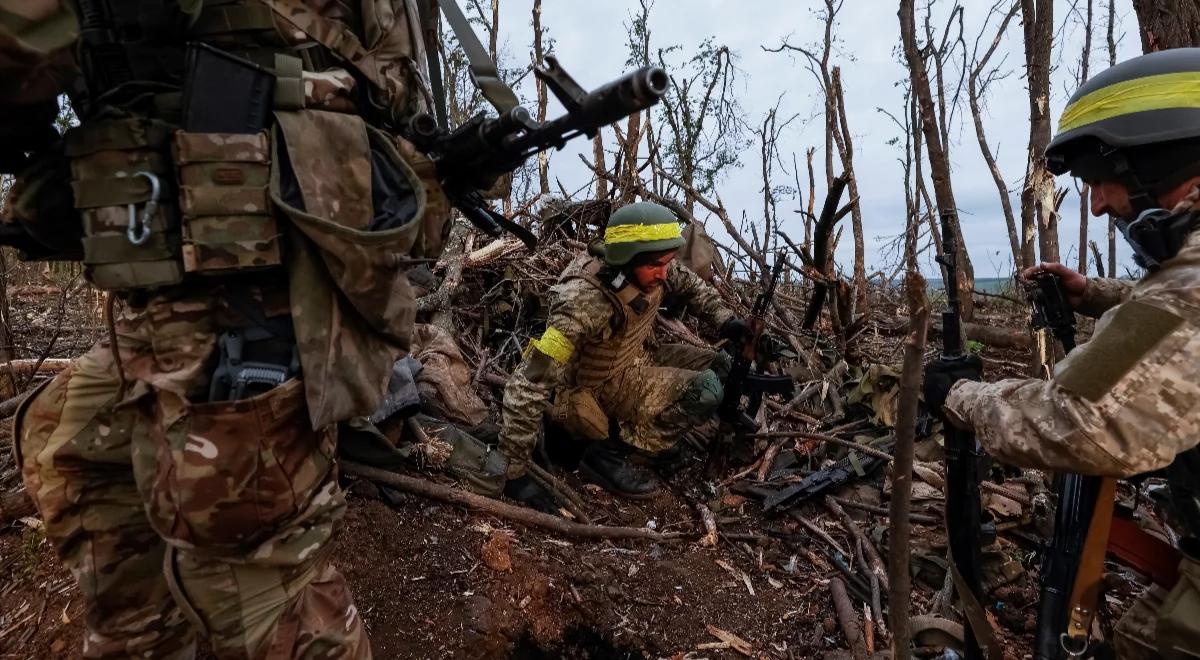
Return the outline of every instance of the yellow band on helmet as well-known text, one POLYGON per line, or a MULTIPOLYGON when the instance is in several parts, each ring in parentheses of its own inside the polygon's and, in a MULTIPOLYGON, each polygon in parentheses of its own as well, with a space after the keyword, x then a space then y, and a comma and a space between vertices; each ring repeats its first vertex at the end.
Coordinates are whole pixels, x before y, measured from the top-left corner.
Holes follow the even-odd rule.
POLYGON ((540 338, 532 341, 531 345, 560 364, 566 363, 571 357, 574 351, 573 343, 557 329, 552 326, 548 326, 540 338))
POLYGON ((681 231, 677 222, 667 222, 658 224, 627 224, 611 226, 605 230, 604 241, 607 244, 663 240, 675 238, 681 238, 681 231))
POLYGON ((1058 132, 1062 133, 1106 119, 1145 111, 1180 108, 1200 108, 1200 72, 1181 72, 1147 76, 1112 84, 1089 93, 1068 106, 1059 121, 1058 132))

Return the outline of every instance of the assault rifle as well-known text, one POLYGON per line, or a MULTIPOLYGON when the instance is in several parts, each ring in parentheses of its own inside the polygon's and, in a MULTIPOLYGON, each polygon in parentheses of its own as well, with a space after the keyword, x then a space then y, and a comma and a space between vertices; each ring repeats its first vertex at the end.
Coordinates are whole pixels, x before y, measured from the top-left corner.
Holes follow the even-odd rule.
MULTIPOLYGON (((857 456, 851 453, 827 468, 810 473, 799 481, 773 492, 763 494, 763 510, 767 511, 782 505, 791 506, 825 493, 833 491, 863 475, 870 473, 885 463, 885 459, 869 455, 857 456)), ((887 452, 894 444, 894 440, 878 448, 887 452)))
POLYGON ((407 132, 411 141, 435 161, 442 185, 450 200, 476 227, 493 236, 499 236, 507 229, 531 247, 537 242, 529 231, 489 208, 479 191, 491 188, 498 178, 518 168, 531 155, 551 148, 561 149, 569 139, 582 135, 593 137, 601 127, 655 105, 667 90, 670 79, 662 68, 649 66, 633 71, 588 93, 561 67, 554 56, 545 56, 546 66, 535 67, 534 74, 547 85, 567 110, 566 114, 543 123, 535 121, 524 107, 515 104, 495 117, 478 114, 452 130, 443 129, 431 114, 419 114, 410 121, 407 132))
POLYGON ((765 287, 756 299, 748 319, 752 330, 751 337, 740 345, 732 347, 733 363, 724 386, 724 395, 718 412, 721 419, 734 425, 736 429, 752 432, 757 429, 756 416, 764 394, 778 394, 789 395, 795 390, 791 376, 751 373, 751 367, 755 362, 760 370, 765 366, 759 348, 764 333, 766 313, 774 299, 776 287, 786 260, 783 255, 777 253, 773 267, 765 287), (747 396, 747 402, 743 408, 742 398, 747 396))
MULTIPOLYGON (((984 454, 974 434, 943 422, 946 472, 946 521, 952 573, 967 615, 964 622, 964 655, 967 660, 980 660, 983 656, 977 637, 990 631, 977 603, 982 594, 980 545, 981 529, 980 462, 984 454)), ((941 357, 942 361, 965 361, 961 331, 956 255, 959 250, 952 210, 943 210, 940 214, 942 253, 936 260, 944 266, 944 288, 947 298, 947 307, 943 314, 943 348, 941 357)))
MULTIPOLYGON (((1057 660, 1080 656, 1087 651, 1090 625, 1094 616, 1113 511, 1115 479, 1064 473, 1059 475, 1055 485, 1057 503, 1053 536, 1043 549, 1040 577, 1040 603, 1034 651, 1036 660, 1057 660)), ((1075 348, 1075 320, 1058 275, 1043 272, 1035 275, 1029 289, 1033 311, 1032 324, 1035 329, 1049 328, 1068 353, 1075 348)))

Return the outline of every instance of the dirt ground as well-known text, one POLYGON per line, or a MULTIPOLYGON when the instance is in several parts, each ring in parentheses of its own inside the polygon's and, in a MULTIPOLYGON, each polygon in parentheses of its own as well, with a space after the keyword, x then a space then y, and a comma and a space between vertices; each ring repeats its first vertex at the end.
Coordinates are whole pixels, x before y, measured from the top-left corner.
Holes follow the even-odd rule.
MULTIPOLYGON (((762 447, 737 459, 692 463, 651 501, 615 500, 566 471, 559 472, 584 497, 596 523, 689 532, 684 541, 657 543, 644 541, 580 542, 415 496, 346 479, 350 504, 335 548, 335 562, 348 578, 378 658, 812 658, 849 648, 835 617, 828 580, 843 573, 836 562, 853 567, 851 597, 857 609, 867 604, 854 540, 819 502, 805 503, 797 511, 807 522, 828 533, 847 553, 837 557, 793 516, 762 512, 760 503, 733 493, 722 482, 755 459, 762 447), (715 547, 699 547, 698 503, 712 509, 722 535, 715 547)), ((82 603, 69 573, 59 564, 33 517, 0 527, 0 658, 78 657, 82 639, 82 603)), ((1028 652, 1036 609, 1036 559, 1027 511, 1021 511, 1003 533, 997 561, 1009 574, 992 594, 990 609, 1000 627, 1006 658, 1021 658, 1028 652)), ((14 315, 25 350, 18 357, 78 355, 100 330, 87 318, 61 324, 50 297, 13 297, 14 315)), ((914 512, 929 516, 929 523, 913 525, 914 613, 934 611, 945 568, 935 564, 945 552, 940 491, 934 499, 914 502, 914 512)), ((875 325, 859 339, 860 350, 878 363, 898 362, 899 333, 875 325)), ((837 495, 868 505, 887 506, 882 469, 873 471, 837 495)), ((989 380, 1026 371, 1023 351, 982 350, 989 380)), ((7 430, 0 427, 0 492, 15 490, 20 480, 9 453, 7 430)), ((875 544, 886 552, 886 516, 850 510, 875 544)), ((875 649, 888 648, 886 629, 870 626, 875 649)), ((894 303, 877 307, 878 318, 889 319, 898 312, 894 303)), ((997 324, 1017 325, 1023 320, 1002 309, 997 324)), ((932 643, 920 653, 927 658, 941 651, 932 643)), ((500 392, 495 387, 484 395, 495 402, 500 392)))
MULTIPOLYGON (((692 537, 679 542, 577 542, 409 495, 385 492, 390 504, 357 493, 377 494, 372 485, 348 483, 350 505, 335 551, 336 563, 348 578, 369 631, 376 658, 701 658, 746 657, 721 641, 731 635, 747 644, 753 658, 809 658, 847 647, 836 623, 827 584, 836 571, 803 541, 795 521, 777 517, 764 519, 754 503, 730 494, 710 501, 725 537, 714 548, 701 548, 692 537)), ((81 642, 82 605, 70 575, 58 563, 34 521, 15 523, 0 533, 0 658, 77 657, 81 642)), ((696 476, 694 469, 653 500, 633 504, 581 486, 607 525, 652 526, 660 531, 693 530, 695 513, 678 496, 696 476)), ((845 542, 839 527, 815 515, 810 517, 845 542)), ((929 588, 913 594, 919 610, 929 601, 929 588)), ((915 527, 917 537, 933 533, 933 528, 915 527)), ((1022 635, 1014 634, 1014 649, 1026 645, 1022 635)))

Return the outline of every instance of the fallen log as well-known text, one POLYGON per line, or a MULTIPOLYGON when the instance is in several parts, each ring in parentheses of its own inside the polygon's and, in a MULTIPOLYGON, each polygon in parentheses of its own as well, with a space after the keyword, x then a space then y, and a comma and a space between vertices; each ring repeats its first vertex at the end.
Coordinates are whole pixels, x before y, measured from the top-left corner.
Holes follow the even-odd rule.
POLYGON ((470 269, 480 267, 525 248, 524 244, 519 239, 511 238, 504 238, 495 240, 489 244, 468 253, 464 260, 462 265, 464 269, 470 269))
POLYGON ((381 483, 403 491, 496 516, 533 527, 537 527, 566 536, 585 539, 641 539, 659 542, 679 541, 688 538, 689 534, 677 532, 657 532, 648 528, 614 527, 577 523, 530 509, 516 506, 456 488, 434 483, 425 479, 405 475, 349 461, 341 461, 342 473, 381 483))
MULTIPOLYGON (((979 342, 987 346, 998 348, 1029 349, 1033 347, 1033 339, 1026 328, 1001 327, 975 323, 963 322, 962 328, 965 339, 979 342)), ((880 331, 890 334, 908 333, 910 320, 907 316, 895 316, 889 323, 880 325, 880 331)), ((943 331, 939 315, 928 322, 928 330, 939 334, 943 331)))

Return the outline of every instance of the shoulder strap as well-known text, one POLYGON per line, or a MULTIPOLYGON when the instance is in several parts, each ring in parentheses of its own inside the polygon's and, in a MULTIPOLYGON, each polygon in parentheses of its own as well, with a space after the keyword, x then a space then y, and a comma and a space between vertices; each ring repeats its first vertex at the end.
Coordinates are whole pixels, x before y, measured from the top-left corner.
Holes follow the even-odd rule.
POLYGON ((310 38, 338 55, 343 62, 351 66, 362 75, 379 91, 390 96, 390 87, 379 70, 375 55, 367 50, 348 24, 323 16, 301 0, 261 0, 274 11, 276 15, 302 32, 310 38))
POLYGON ((602 293, 612 306, 614 312, 611 323, 613 330, 618 332, 624 325, 626 320, 625 303, 607 282, 605 282, 598 276, 604 265, 599 259, 592 259, 579 270, 564 276, 562 280, 581 279, 589 283, 602 293))
POLYGON ((455 0, 438 0, 441 9, 468 59, 473 80, 483 95, 495 108, 502 115, 518 105, 518 100, 512 89, 501 79, 496 64, 492 61, 455 0))

